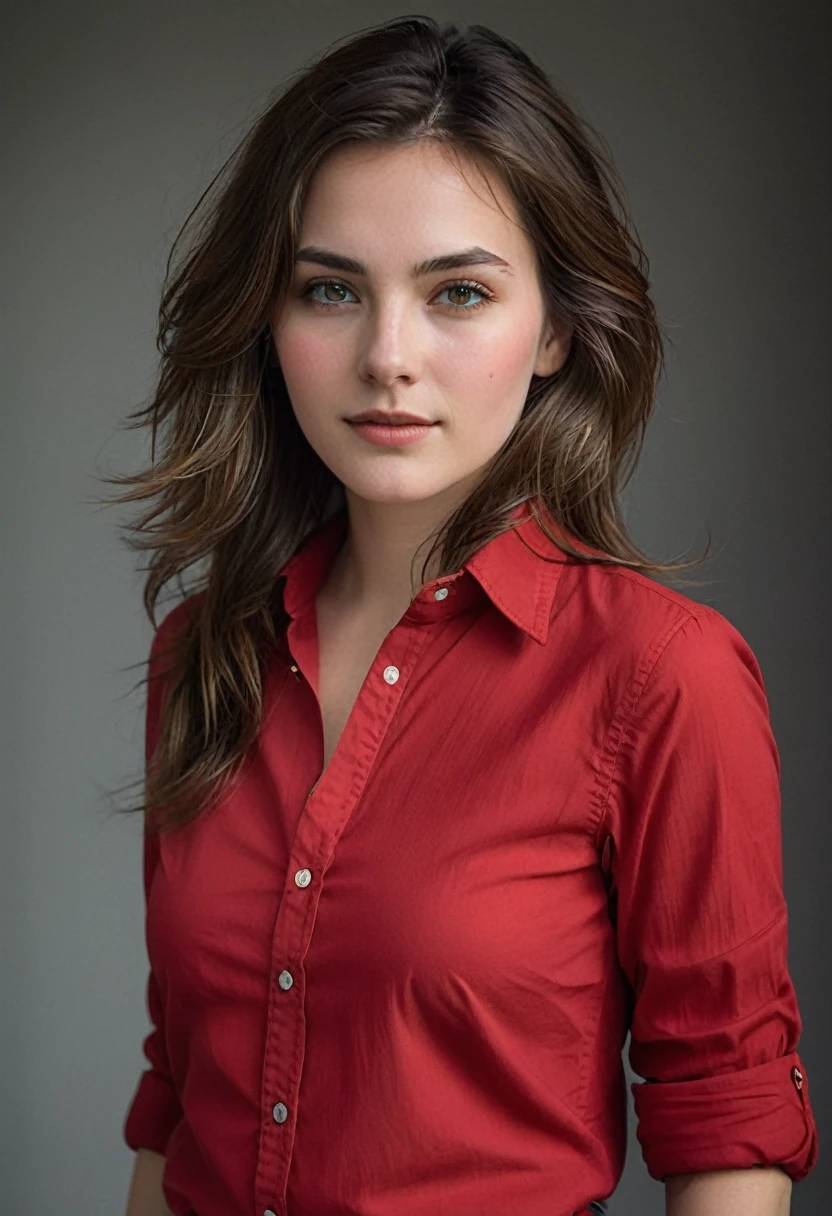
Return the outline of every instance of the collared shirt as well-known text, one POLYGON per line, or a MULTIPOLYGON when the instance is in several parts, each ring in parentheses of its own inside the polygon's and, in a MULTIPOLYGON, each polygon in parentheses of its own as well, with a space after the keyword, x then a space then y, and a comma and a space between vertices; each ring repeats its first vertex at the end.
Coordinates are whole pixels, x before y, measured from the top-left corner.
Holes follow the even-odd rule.
MULTIPOLYGON (((125 1143, 165 1153, 164 1194, 173 1213, 208 1216, 569 1216, 601 1211, 623 1172, 628 1092, 621 1053, 628 1031, 638 1141, 651 1177, 776 1163, 798 1182, 815 1164, 818 1143, 805 1066, 796 1049, 803 1025, 787 965, 787 911, 782 884, 779 761, 760 667, 746 640, 721 613, 624 566, 587 565, 564 556, 521 507, 511 529, 484 545, 458 572, 427 582, 380 646, 323 777, 315 595, 346 533, 343 507, 314 533, 284 568, 287 638, 266 669, 264 723, 246 776, 216 807, 169 837, 145 836, 144 868, 151 1030, 143 1044, 147 1062, 124 1122, 125 1143)), ((146 744, 152 754, 163 688, 153 672, 161 646, 199 597, 191 596, 164 617, 151 648, 146 744)))

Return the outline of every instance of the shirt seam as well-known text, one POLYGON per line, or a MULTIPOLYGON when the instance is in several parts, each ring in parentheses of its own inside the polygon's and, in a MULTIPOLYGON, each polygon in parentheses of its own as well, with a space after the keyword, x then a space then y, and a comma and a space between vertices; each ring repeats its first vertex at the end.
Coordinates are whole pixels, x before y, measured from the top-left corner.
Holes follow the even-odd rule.
POLYGON ((606 1000, 610 991, 613 973, 613 968, 609 968, 606 975, 602 992, 598 1001, 595 1021, 591 1033, 585 1034, 579 1067, 579 1084, 581 1096, 579 1112, 583 1125, 588 1129, 597 1141, 598 1139, 593 1126, 588 1122, 588 1100, 589 1096, 588 1073, 589 1062, 599 1038, 599 1030, 606 1000))
POLYGON ((612 717, 600 754, 600 761, 596 766, 596 784, 599 804, 595 817, 595 826, 590 828, 597 849, 600 849, 601 834, 608 819, 610 791, 617 769, 622 743, 630 729, 643 693, 665 650, 678 632, 693 620, 706 615, 710 610, 703 604, 698 611, 685 610, 680 618, 665 628, 664 632, 650 644, 635 673, 628 682, 618 707, 612 717))

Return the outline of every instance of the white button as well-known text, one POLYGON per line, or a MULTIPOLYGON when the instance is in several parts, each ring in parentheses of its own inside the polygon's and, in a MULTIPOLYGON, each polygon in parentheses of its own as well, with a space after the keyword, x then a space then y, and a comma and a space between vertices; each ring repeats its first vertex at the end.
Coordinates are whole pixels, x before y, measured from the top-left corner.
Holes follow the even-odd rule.
POLYGON ((443 600, 447 597, 449 593, 449 589, 447 587, 443 587, 435 591, 434 596, 435 600, 439 601, 443 600))
POLYGON ((283 1103, 279 1102, 273 1107, 273 1116, 276 1123, 283 1123, 288 1116, 288 1111, 286 1106, 283 1103))
POLYGON ((278 977, 278 983, 282 989, 287 990, 291 988, 293 984, 293 978, 290 972, 286 970, 282 970, 278 977))
POLYGON ((311 871, 306 868, 302 868, 295 873, 294 880, 297 886, 303 888, 309 885, 311 881, 311 871))
POLYGON ((263 1216, 276 1216, 276 1213, 271 1209, 266 1209, 264 1213, 263 1212, 263 1216))
POLYGON ((396 683, 399 677, 399 669, 396 667, 391 665, 386 668, 383 673, 383 676, 386 682, 390 684, 396 683))

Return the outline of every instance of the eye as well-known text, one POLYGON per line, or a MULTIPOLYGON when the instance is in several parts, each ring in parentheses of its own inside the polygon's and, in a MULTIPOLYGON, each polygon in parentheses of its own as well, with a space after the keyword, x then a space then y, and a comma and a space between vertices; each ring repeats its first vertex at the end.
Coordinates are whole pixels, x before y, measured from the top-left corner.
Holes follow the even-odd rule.
POLYGON ((302 294, 302 298, 311 304, 326 308, 336 307, 340 304, 344 302, 342 299, 328 300, 316 298, 311 293, 319 288, 329 288, 344 292, 342 291, 350 292, 350 289, 343 284, 335 280, 317 280, 308 284, 302 294))
POLYGON ((461 304, 457 301, 451 301, 449 306, 457 311, 472 311, 491 302, 493 296, 491 292, 481 284, 468 280, 458 280, 440 290, 440 295, 447 293, 466 294, 470 296, 472 294, 479 295, 483 298, 473 303, 467 303, 461 304))
MULTIPOLYGON (((439 290, 438 296, 448 293, 466 296, 477 295, 483 298, 473 302, 460 302, 453 299, 441 306, 456 312, 471 312, 491 302, 493 295, 484 285, 470 280, 457 280, 439 290)), ((342 298, 329 299, 316 297, 313 293, 321 289, 338 293, 354 293, 342 282, 332 279, 310 281, 301 294, 301 298, 311 305, 326 309, 336 309, 342 304, 355 302, 342 298)))

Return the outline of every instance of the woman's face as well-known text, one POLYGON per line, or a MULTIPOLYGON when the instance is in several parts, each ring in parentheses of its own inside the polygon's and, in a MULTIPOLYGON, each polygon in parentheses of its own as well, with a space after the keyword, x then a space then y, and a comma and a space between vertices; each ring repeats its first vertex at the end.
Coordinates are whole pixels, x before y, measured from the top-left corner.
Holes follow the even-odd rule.
POLYGON ((456 505, 484 475, 484 468, 505 442, 520 417, 532 374, 550 376, 567 357, 570 333, 564 323, 548 324, 532 244, 518 225, 513 203, 497 179, 489 178, 507 216, 495 205, 486 186, 464 161, 465 177, 436 145, 422 142, 394 147, 358 143, 338 149, 315 171, 305 203, 294 280, 284 302, 270 319, 276 351, 297 421, 312 448, 353 496, 379 503, 404 503, 444 497, 456 505), (408 411, 433 423, 414 443, 382 446, 370 441, 346 419, 364 410, 408 411), (413 272, 419 263, 468 251, 459 264, 413 272), (352 260, 352 269, 326 264, 324 255, 352 260), (473 249, 495 256, 478 265, 473 249))

